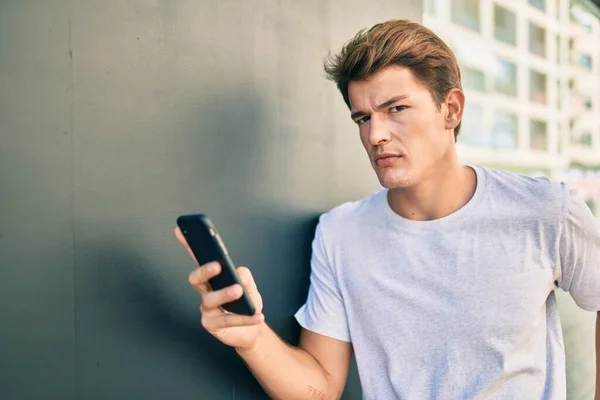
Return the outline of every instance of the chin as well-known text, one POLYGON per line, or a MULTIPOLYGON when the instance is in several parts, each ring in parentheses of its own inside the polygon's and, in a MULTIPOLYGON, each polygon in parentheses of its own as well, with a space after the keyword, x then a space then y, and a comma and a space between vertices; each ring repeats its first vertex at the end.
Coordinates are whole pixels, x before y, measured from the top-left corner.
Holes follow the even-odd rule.
POLYGON ((414 182, 412 178, 411 174, 404 171, 385 171, 382 173, 377 173, 380 184, 387 189, 402 188, 406 188, 411 186, 414 182))

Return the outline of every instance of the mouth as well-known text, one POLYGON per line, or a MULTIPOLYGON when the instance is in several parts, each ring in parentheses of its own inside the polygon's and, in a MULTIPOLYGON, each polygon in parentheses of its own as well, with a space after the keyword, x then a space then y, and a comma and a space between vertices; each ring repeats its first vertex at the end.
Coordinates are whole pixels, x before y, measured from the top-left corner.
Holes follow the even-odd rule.
POLYGON ((403 157, 402 155, 387 153, 383 153, 375 156, 374 160, 374 164, 378 167, 383 168, 392 166, 393 164, 403 157))

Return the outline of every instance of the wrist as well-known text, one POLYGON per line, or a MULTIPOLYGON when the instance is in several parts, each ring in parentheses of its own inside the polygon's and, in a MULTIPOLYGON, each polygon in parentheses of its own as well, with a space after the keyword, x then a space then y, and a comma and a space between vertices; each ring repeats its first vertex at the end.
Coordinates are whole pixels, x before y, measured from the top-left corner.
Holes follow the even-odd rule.
POLYGON ((235 351, 242 357, 246 357, 256 353, 256 351, 260 348, 260 344, 265 338, 269 328, 263 320, 257 327, 257 334, 255 340, 246 346, 235 347, 235 351))

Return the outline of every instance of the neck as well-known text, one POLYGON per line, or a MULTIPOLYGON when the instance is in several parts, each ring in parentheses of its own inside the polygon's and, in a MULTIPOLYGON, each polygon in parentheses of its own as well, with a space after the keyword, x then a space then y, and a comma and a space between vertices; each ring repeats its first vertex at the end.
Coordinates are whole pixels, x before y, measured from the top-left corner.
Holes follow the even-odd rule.
POLYGON ((452 162, 445 162, 435 168, 434 172, 418 184, 407 188, 396 188, 389 190, 388 201, 392 210, 404 218, 417 221, 423 221, 439 219, 454 213, 465 205, 474 194, 477 182, 475 171, 469 167, 463 166, 456 159, 452 162))

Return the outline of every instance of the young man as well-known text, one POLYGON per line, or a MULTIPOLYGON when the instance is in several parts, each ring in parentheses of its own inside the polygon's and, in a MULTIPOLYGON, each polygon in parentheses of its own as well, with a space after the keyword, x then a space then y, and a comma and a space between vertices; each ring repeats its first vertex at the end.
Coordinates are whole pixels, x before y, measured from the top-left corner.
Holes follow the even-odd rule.
MULTIPOLYGON (((559 287, 570 292, 577 303, 586 310, 600 310, 600 230, 587 206, 563 185, 478 166, 461 166, 455 148, 465 101, 455 56, 439 37, 421 25, 404 20, 390 20, 358 34, 326 66, 327 74, 336 82, 350 110, 371 163, 384 189, 358 202, 344 204, 321 216, 313 243, 311 285, 306 303, 295 315, 303 329, 299 348, 288 346, 263 322, 261 298, 248 268, 238 270, 259 311, 253 318, 223 313, 218 307, 241 296, 241 286, 210 292, 205 282, 220 271, 218 264, 203 265, 190 275, 190 282, 202 296, 202 324, 214 337, 235 348, 273 399, 338 399, 343 391, 353 350, 356 357, 365 399, 566 399, 564 349, 554 292, 559 287)), ((186 246, 180 232, 176 231, 179 241, 186 246)))

